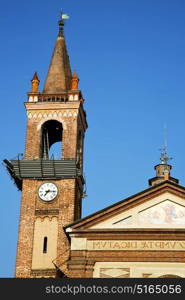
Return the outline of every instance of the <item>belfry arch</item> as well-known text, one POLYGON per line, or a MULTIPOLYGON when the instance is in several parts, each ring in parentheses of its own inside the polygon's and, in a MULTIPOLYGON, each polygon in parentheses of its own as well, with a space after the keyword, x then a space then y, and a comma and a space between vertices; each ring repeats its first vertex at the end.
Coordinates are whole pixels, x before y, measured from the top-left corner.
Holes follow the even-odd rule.
POLYGON ((55 143, 59 143, 58 148, 60 147, 60 160, 62 157, 62 143, 63 131, 63 127, 61 123, 59 121, 55 120, 49 120, 44 123, 43 124, 41 128, 41 158, 46 159, 47 159, 51 158, 51 154, 50 152, 51 146, 55 144, 55 143))

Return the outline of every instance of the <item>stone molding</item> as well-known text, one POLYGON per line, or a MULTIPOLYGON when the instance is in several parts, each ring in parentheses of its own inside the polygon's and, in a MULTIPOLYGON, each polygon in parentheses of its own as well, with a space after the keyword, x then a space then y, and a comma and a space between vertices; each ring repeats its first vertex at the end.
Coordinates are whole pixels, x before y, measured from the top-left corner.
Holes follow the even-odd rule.
POLYGON ((27 115, 28 119, 35 119, 48 118, 65 117, 77 117, 78 113, 73 111, 72 112, 69 110, 68 110, 61 112, 62 111, 58 112, 56 111, 46 112, 36 112, 38 113, 34 112, 27 112, 27 115))

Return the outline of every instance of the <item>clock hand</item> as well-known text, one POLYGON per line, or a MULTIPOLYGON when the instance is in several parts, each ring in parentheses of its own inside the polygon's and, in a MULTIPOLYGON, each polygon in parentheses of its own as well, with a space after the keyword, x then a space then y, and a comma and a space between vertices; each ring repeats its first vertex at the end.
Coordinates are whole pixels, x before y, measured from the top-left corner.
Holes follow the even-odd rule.
POLYGON ((45 193, 44 197, 45 196, 46 196, 49 191, 50 193, 50 190, 46 190, 45 193))

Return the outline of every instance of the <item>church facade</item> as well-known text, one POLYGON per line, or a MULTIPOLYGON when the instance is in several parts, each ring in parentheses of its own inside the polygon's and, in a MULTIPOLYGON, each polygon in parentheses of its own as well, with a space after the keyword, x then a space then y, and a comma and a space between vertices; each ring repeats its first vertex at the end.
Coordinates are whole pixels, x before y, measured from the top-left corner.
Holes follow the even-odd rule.
POLYGON ((26 144, 24 157, 13 160, 4 160, 7 170, 22 193, 15 276, 19 278, 64 277, 74 278, 78 277, 125 278, 143 277, 147 278, 172 277, 185 277, 185 187, 178 185, 178 180, 170 176, 170 167, 166 153, 161 158, 161 163, 155 167, 157 176, 149 180, 149 188, 87 217, 81 219, 81 203, 84 195, 83 158, 83 152, 85 132, 88 127, 82 92, 78 87, 79 79, 75 71, 72 75, 63 31, 64 19, 59 20, 59 31, 43 90, 39 92, 39 79, 36 72, 31 81, 32 87, 25 105, 27 116, 27 125, 26 144), (61 158, 50 157, 50 149, 56 142, 61 142, 61 158))

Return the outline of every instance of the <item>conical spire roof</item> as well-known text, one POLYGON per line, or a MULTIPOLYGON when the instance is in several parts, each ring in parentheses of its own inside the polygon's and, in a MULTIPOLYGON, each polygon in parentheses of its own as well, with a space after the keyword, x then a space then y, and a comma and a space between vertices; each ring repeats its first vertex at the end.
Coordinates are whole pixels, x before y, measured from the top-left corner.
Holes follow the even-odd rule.
POLYGON ((70 89, 71 79, 72 77, 70 65, 69 58, 67 51, 65 40, 63 33, 63 30, 64 22, 62 19, 58 22, 59 26, 59 33, 56 41, 55 46, 51 60, 47 76, 45 82, 43 90, 43 93, 50 94, 61 93, 65 91, 70 89))
POLYGON ((35 80, 39 82, 41 81, 39 80, 37 72, 35 72, 31 81, 35 80))

